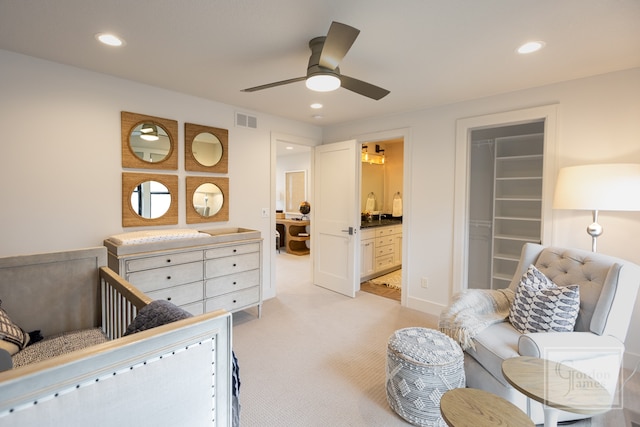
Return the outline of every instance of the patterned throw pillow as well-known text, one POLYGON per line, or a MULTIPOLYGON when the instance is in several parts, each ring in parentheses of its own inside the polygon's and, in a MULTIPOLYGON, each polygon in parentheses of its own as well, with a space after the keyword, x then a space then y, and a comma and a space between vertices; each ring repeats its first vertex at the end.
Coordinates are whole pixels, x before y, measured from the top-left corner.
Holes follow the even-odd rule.
POLYGON ((579 312, 580 299, 578 285, 559 287, 548 278, 534 266, 530 265, 517 287, 514 301, 510 309, 509 320, 516 330, 522 333, 543 332, 572 332, 579 312))
MULTIPOLYGON (((1 307, 0 309, 0 348, 8 351, 10 355, 12 355, 23 349, 29 342, 29 334, 25 332, 9 318, 8 314, 1 307)), ((0 307, 2 302, 0 299, 0 307)))

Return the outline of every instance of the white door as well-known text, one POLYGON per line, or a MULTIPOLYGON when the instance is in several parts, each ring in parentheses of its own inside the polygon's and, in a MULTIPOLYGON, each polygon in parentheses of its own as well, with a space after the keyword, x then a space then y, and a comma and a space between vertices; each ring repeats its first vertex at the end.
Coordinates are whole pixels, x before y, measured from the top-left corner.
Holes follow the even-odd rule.
POLYGON ((359 284, 359 270, 356 263, 358 237, 360 221, 357 190, 359 157, 360 152, 356 148, 357 144, 355 140, 323 145, 315 147, 314 176, 314 197, 312 234, 313 250, 313 283, 317 285, 353 298, 359 284))

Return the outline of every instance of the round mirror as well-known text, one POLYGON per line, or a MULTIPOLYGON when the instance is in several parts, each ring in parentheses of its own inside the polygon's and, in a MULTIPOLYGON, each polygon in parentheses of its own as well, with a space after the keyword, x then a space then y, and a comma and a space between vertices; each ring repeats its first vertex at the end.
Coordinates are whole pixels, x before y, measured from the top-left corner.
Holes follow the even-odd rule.
POLYGON ((171 149, 171 141, 166 130, 161 126, 154 122, 143 122, 134 127, 129 136, 129 143, 131 150, 139 159, 149 163, 156 163, 164 160, 169 156, 171 149))
POLYGON ((194 193, 192 202, 194 208, 198 214, 205 218, 212 217, 220 211, 224 202, 224 196, 220 188, 216 185, 212 183, 203 183, 197 187, 194 193))
POLYGON ((131 208, 140 216, 147 219, 154 219, 162 217, 169 209, 171 205, 171 195, 169 189, 161 183, 156 181, 145 181, 136 186, 131 193, 131 208))
POLYGON ((221 141, 213 134, 209 132, 202 132, 195 137, 192 143, 192 153, 197 162, 204 166, 210 167, 217 164, 223 156, 223 149, 221 141))

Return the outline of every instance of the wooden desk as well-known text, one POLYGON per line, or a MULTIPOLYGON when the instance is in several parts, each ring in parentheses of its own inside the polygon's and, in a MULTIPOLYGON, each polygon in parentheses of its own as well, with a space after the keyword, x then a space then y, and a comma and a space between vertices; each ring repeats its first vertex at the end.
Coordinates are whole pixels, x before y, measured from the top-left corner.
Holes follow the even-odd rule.
POLYGON ((286 252, 295 255, 305 255, 310 253, 309 249, 305 243, 310 240, 310 236, 301 236, 300 233, 308 233, 305 228, 310 225, 310 220, 276 219, 276 224, 280 224, 284 226, 286 232, 281 237, 283 240, 286 252))
POLYGON ((545 416, 545 427, 557 427, 558 409, 579 414, 591 415, 609 411, 612 398, 610 394, 599 382, 582 372, 565 365, 553 361, 532 357, 516 357, 504 360, 502 366, 502 372, 506 380, 515 388, 527 396, 543 404, 545 416))
POLYGON ((452 427, 485 427, 510 426, 535 427, 533 423, 524 412, 510 402, 494 394, 483 390, 468 388, 456 388, 446 392, 442 397, 440 403, 440 411, 445 422, 452 427))

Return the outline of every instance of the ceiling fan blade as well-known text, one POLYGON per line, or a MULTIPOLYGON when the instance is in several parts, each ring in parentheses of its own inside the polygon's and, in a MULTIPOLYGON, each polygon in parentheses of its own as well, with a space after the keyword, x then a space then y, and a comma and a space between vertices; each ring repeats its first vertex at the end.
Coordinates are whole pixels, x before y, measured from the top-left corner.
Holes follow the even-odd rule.
POLYGON ((341 85, 344 88, 359 94, 373 99, 378 100, 390 93, 390 91, 363 81, 344 75, 340 75, 341 85))
POLYGON ((360 32, 361 31, 348 25, 333 21, 331 25, 326 37, 322 51, 320 56, 318 65, 331 70, 335 70, 353 44, 360 32))
POLYGON ((261 90, 279 86, 297 82, 306 80, 307 76, 302 76, 304 77, 299 77, 272 83, 262 85, 244 89, 240 90, 243 92, 253 92, 261 90))

